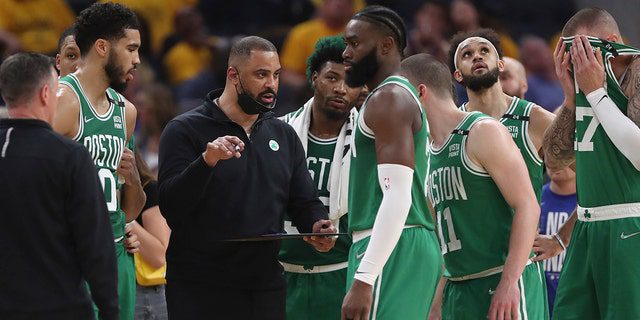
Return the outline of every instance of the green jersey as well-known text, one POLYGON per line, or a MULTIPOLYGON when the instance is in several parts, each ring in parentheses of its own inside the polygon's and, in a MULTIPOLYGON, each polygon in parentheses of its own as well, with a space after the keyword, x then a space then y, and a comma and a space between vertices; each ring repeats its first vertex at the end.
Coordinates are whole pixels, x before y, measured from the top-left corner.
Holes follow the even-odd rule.
POLYGON ((434 230, 434 222, 429 212, 425 194, 425 179, 427 172, 427 159, 426 150, 428 142, 428 125, 426 117, 422 110, 416 89, 411 85, 407 79, 399 76, 390 76, 374 89, 363 104, 358 118, 351 149, 352 153, 350 175, 348 204, 349 210, 349 228, 351 232, 372 229, 381 202, 383 194, 378 181, 377 160, 375 144, 375 136, 371 129, 366 126, 363 115, 366 111, 368 100, 374 92, 387 85, 395 85, 405 89, 415 100, 417 109, 421 112, 422 126, 413 136, 415 155, 415 162, 411 195, 412 203, 405 225, 418 225, 423 226, 430 230, 434 230))
POLYGON ((428 195, 436 213, 441 250, 444 257, 446 277, 457 278, 477 274, 504 265, 508 252, 510 233, 514 211, 506 201, 498 187, 489 174, 482 168, 470 161, 465 150, 467 136, 473 125, 479 121, 490 117, 479 112, 472 112, 465 117, 449 136, 441 148, 430 146, 428 195))
MULTIPOLYGON (((535 105, 532 103, 514 96, 512 102, 507 110, 499 121, 507 128, 520 151, 525 161, 533 189, 539 202, 540 202, 543 183, 543 161, 539 155, 533 143, 528 130, 530 119, 530 114, 535 105)), ((466 103, 461 106, 462 111, 466 111, 466 103)))
MULTIPOLYGON (((339 236, 333 249, 328 252, 324 253, 319 252, 310 245, 301 239, 293 239, 283 240, 281 244, 280 257, 280 261, 293 264, 312 267, 339 263, 348 261, 348 254, 351 243, 351 237, 345 236, 339 236)), ((312 178, 317 185, 318 195, 320 199, 329 211, 329 194, 330 196, 329 183, 330 171, 333 159, 337 141, 337 137, 332 139, 321 139, 316 137, 309 133, 307 147, 307 165, 312 178)), ((285 219, 285 229, 287 233, 298 233, 298 231, 292 223, 288 215, 285 219)), ((342 232, 348 229, 347 225, 348 221, 347 215, 343 215, 340 219, 338 230, 342 232)))
MULTIPOLYGON (((576 181, 579 207, 588 208, 619 204, 640 202, 640 174, 626 157, 622 154, 608 137, 583 93, 579 91, 576 95, 576 130, 574 147, 576 151, 576 181)), ((628 99, 621 88, 613 72, 610 59, 619 55, 640 55, 640 50, 618 43, 609 42, 596 38, 588 37, 590 43, 593 48, 600 48, 605 66, 606 79, 605 88, 607 94, 623 114, 627 114, 628 99)), ((574 37, 562 38, 566 45, 568 51, 574 37)))
POLYGON ((118 181, 117 172, 125 146, 127 136, 124 103, 124 98, 112 89, 107 89, 105 93, 110 101, 110 106, 107 112, 102 115, 98 114, 90 102, 75 74, 70 74, 60 79, 60 83, 71 88, 76 95, 80 103, 79 122, 78 132, 73 139, 83 144, 88 150, 98 171, 98 175, 103 188, 113 230, 114 238, 118 239, 124 236, 125 215, 121 209, 117 193, 121 185, 118 181))

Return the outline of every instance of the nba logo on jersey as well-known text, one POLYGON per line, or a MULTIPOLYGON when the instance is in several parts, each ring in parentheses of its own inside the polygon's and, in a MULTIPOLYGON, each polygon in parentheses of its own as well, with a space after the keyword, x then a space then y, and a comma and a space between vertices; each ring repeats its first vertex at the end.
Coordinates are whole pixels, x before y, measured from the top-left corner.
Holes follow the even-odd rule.
POLYGON ((114 128, 118 129, 122 129, 122 120, 120 116, 117 115, 113 117, 114 123, 114 128))
POLYGON ((389 190, 390 188, 390 179, 389 177, 385 177, 384 180, 384 186, 385 190, 389 190))

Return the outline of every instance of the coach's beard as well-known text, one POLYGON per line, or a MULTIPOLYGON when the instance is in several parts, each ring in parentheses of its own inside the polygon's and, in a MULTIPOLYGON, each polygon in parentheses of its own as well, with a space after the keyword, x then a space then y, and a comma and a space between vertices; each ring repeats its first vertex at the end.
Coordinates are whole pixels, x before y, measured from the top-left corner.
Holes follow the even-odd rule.
POLYGON ((463 75, 463 79, 461 83, 466 87, 475 92, 485 89, 489 88, 495 84, 498 80, 499 76, 499 72, 498 67, 496 67, 485 74, 477 76, 471 75, 463 75))

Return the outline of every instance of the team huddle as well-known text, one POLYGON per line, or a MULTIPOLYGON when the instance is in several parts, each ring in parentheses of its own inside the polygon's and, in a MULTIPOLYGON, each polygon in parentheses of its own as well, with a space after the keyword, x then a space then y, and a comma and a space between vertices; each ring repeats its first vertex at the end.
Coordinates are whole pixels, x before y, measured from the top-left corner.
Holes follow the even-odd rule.
MULTIPOLYGON (((532 102, 504 93, 498 76, 506 69, 498 35, 488 28, 453 36, 448 66, 426 53, 403 57, 408 38, 402 17, 384 6, 369 6, 352 16, 343 35, 321 38, 307 61, 307 78, 314 94, 300 109, 275 120, 272 115, 280 66, 274 45, 259 37, 245 37, 232 46, 224 91, 210 93, 202 106, 170 122, 160 142, 159 205, 173 231, 167 255, 167 303, 170 318, 338 319, 550 319, 546 284, 536 240, 544 169, 570 168, 576 173, 578 204, 568 227, 571 239, 551 238, 567 251, 553 310, 553 319, 640 319, 640 260, 636 256, 640 243, 640 183, 640 50, 624 44, 613 16, 599 8, 579 10, 566 24, 552 58, 566 98, 557 116, 532 102), (261 198, 260 209, 278 208, 265 229, 289 233, 315 232, 315 236, 266 243, 224 242, 246 235, 226 221, 240 221, 245 228, 253 217, 238 218, 227 214, 216 227, 208 225, 202 214, 185 215, 190 212, 205 212, 214 205, 231 211, 251 204, 235 192, 237 182, 264 176, 266 185, 246 187, 247 194, 273 186, 278 199, 261 198), (249 276, 249 265, 233 270, 225 260, 264 262, 249 276), (463 85, 470 101, 457 105, 453 81, 463 85), (191 228, 196 226, 213 230, 200 242, 191 228), (208 273, 218 273, 215 283, 196 283, 208 273), (226 203, 204 195, 221 196, 225 188, 231 191, 226 203), (269 161, 269 173, 251 168, 269 161), (208 257, 195 263, 186 252, 208 257), (228 272, 230 286, 222 285, 223 273, 228 272), (318 236, 322 233, 348 233, 335 237, 318 236), (282 193, 277 178, 285 181, 282 193), (232 282, 246 276, 239 286, 232 282)), ((126 223, 135 219, 146 199, 133 157, 136 107, 121 94, 139 61, 140 27, 134 13, 120 5, 98 4, 83 12, 76 22, 73 36, 82 56, 80 63, 58 79, 58 110, 50 120, 54 131, 83 144, 91 156, 104 193, 117 261, 117 310, 107 302, 108 289, 98 278, 84 277, 81 291, 93 297, 93 316, 105 319, 133 319, 136 292, 134 263, 125 229, 126 223)), ((8 146, 11 130, 0 125, 0 145, 8 146)))

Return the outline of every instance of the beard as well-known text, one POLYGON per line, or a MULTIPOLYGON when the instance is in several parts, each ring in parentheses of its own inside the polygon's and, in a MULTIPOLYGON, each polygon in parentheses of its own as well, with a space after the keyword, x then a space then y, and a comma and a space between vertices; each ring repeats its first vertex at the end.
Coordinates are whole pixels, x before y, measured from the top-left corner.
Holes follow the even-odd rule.
POLYGON ((126 73, 123 69, 125 68, 118 67, 116 63, 116 56, 114 53, 110 53, 107 63, 104 68, 105 71, 109 80, 109 87, 120 93, 124 92, 127 87, 127 81, 122 79, 125 79, 126 73))
POLYGON ((345 80, 347 85, 352 88, 359 87, 364 85, 375 75, 378 70, 380 66, 377 60, 376 55, 376 49, 377 48, 373 47, 370 52, 359 61, 352 64, 350 70, 347 71, 345 80))
POLYGON ((499 76, 499 71, 497 67, 496 67, 485 74, 477 76, 473 75, 463 75, 463 79, 461 83, 466 87, 475 92, 485 89, 489 88, 495 84, 498 80, 499 76))
MULTIPOLYGON (((322 112, 328 119, 336 121, 344 120, 348 118, 350 114, 352 108, 348 108, 344 110, 337 109, 330 106, 329 106, 324 105, 320 107, 320 112, 322 112)), ((349 101, 345 101, 347 105, 352 105, 349 101)))

